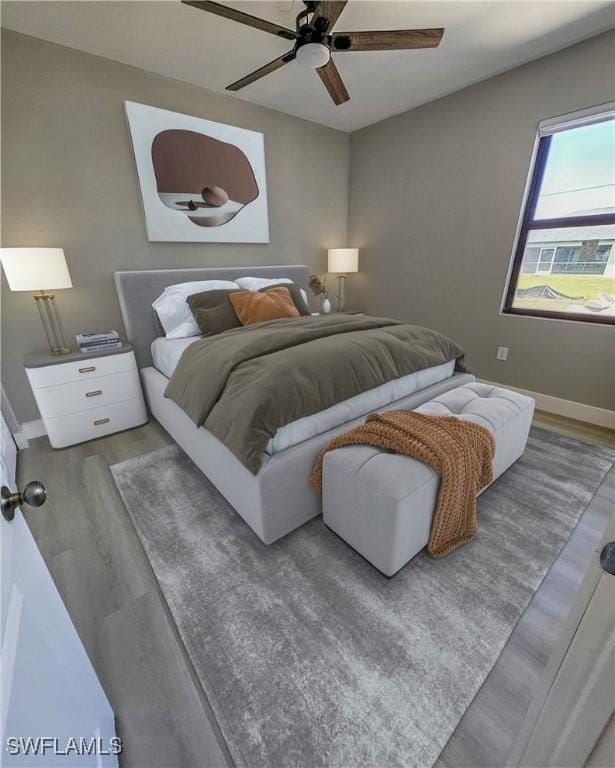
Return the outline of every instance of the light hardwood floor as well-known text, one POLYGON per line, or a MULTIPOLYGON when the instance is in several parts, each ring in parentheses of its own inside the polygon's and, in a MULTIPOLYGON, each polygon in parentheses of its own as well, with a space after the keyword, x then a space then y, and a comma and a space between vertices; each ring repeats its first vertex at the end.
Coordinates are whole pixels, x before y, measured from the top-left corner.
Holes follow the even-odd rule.
POLYGON ((575 420, 538 410, 535 412, 534 423, 540 426, 560 432, 564 434, 611 448, 615 448, 615 431, 607 428, 575 420))
MULTIPOLYGON (((121 768, 198 767, 214 768, 233 764, 208 703, 181 642, 154 575, 111 477, 110 465, 166 445, 172 440, 154 420, 141 428, 63 450, 52 450, 46 438, 35 439, 19 456, 18 474, 21 487, 29 480, 40 479, 48 488, 48 503, 39 510, 24 510, 27 520, 117 716, 118 733, 124 740, 121 768)), ((502 654, 441 755, 438 766, 503 766, 522 721, 536 684, 583 573, 583 567, 596 548, 615 487, 615 475, 612 471, 512 634, 502 654)), ((588 426, 538 413, 536 423, 593 441, 615 446, 615 434, 588 426)))

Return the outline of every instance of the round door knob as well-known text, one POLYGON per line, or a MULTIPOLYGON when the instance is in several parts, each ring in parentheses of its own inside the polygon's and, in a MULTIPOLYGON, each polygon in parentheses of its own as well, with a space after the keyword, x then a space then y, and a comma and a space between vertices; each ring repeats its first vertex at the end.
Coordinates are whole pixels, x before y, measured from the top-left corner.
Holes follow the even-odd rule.
POLYGON ((615 542, 608 542, 603 548, 600 555, 600 564, 602 569, 606 572, 612 575, 615 575, 615 542))
POLYGON ((39 507, 45 503, 47 496, 46 487, 39 481, 30 481, 24 488, 21 495, 22 497, 22 502, 32 507, 39 507))
POLYGON ((27 484, 22 492, 13 492, 6 486, 2 486, 0 490, 0 500, 3 517, 8 521, 13 521, 16 508, 22 504, 34 507, 39 507, 45 503, 47 495, 45 487, 40 481, 32 481, 27 484))

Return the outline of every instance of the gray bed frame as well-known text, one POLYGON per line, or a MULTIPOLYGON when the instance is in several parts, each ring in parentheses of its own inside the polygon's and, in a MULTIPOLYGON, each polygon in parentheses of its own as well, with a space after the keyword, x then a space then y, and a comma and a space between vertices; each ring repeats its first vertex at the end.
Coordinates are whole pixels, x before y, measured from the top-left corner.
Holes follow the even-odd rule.
MULTIPOLYGON (((115 281, 127 338, 133 344, 149 407, 155 417, 265 544, 270 544, 321 513, 320 498, 308 485, 307 480, 317 456, 331 438, 363 422, 364 417, 353 420, 265 459, 257 475, 252 475, 223 444, 203 427, 197 427, 176 404, 163 396, 168 379, 153 367, 150 348, 157 335, 151 304, 168 285, 195 280, 233 280, 243 276, 290 278, 306 291, 309 277, 309 267, 302 265, 123 271, 115 272, 115 281)), ((447 380, 428 387, 391 404, 387 408, 414 408, 444 392, 474 379, 470 374, 456 373, 447 380)))

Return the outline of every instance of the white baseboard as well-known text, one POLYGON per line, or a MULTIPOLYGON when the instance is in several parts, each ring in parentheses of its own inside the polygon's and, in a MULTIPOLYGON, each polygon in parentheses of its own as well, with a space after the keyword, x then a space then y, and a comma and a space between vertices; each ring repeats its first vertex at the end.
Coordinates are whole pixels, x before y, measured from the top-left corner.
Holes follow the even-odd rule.
POLYGON ((44 436, 47 434, 46 429, 42 420, 43 419, 37 419, 28 421, 21 424, 21 434, 28 440, 44 436))
POLYGON ((536 408, 543 411, 615 430, 615 411, 606 409, 535 392, 504 384, 478 379, 484 383, 509 389, 534 398, 536 402, 536 408))
POLYGON ((18 450, 23 450, 29 446, 29 441, 25 436, 23 432, 20 431, 12 433, 13 438, 15 441, 18 450))

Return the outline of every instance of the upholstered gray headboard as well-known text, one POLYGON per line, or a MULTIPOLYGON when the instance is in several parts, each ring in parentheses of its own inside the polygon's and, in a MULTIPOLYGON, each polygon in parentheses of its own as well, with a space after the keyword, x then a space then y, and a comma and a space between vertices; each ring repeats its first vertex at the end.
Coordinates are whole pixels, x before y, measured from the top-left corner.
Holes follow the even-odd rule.
POLYGON ((249 276, 268 278, 289 278, 307 291, 310 269, 304 265, 283 265, 277 266, 181 269, 121 271, 115 273, 115 282, 127 338, 133 345, 139 369, 151 365, 151 344, 157 335, 152 307, 153 302, 167 286, 188 281, 213 280, 234 280, 240 277, 249 276))

